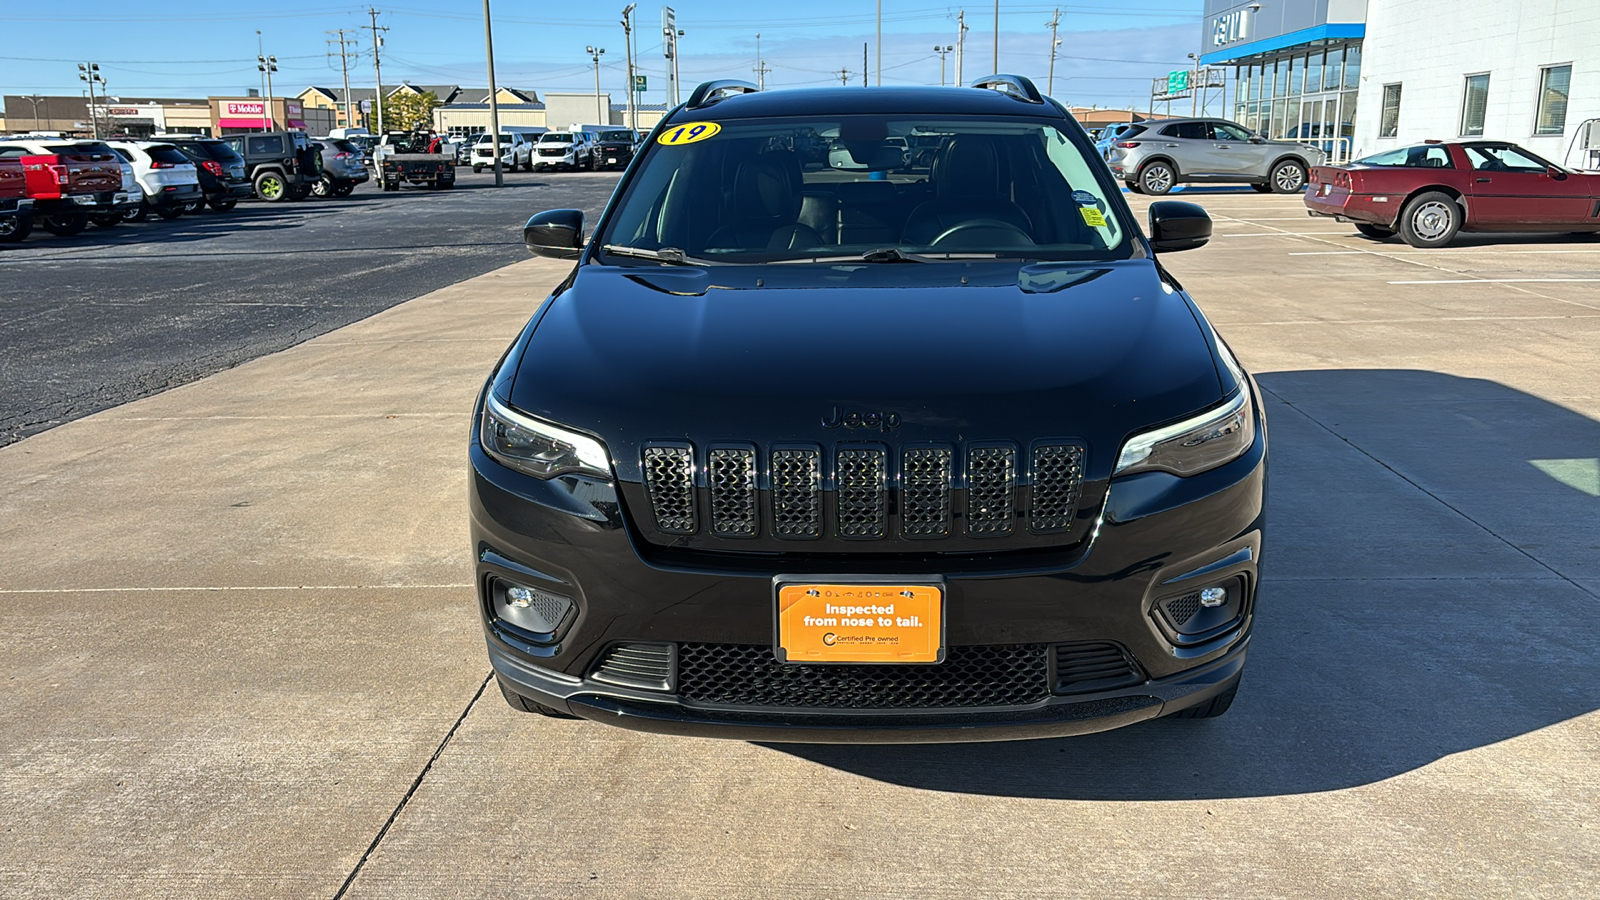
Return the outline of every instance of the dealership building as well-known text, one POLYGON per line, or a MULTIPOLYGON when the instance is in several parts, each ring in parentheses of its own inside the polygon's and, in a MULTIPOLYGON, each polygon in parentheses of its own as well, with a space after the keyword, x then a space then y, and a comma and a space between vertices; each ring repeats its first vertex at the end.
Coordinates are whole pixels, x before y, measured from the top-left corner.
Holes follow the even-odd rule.
POLYGON ((1426 139, 1477 137, 1515 142, 1554 162, 1600 168, 1600 76, 1600 0, 1524 0, 1510 5, 1481 0, 1206 0, 1201 64, 1231 70, 1229 110, 1236 121, 1271 137, 1316 141, 1346 159, 1426 139))

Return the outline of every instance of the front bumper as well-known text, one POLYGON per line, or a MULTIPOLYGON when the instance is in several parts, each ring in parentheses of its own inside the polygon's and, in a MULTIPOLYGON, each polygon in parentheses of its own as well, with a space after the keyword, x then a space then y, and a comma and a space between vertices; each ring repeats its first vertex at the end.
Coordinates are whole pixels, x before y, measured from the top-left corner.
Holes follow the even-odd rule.
POLYGON ((0 213, 20 215, 31 214, 33 207, 33 199, 25 198, 0 198, 0 213))
POLYGON ((1149 472, 1116 480, 1088 552, 1068 563, 983 553, 912 564, 878 557, 857 563, 849 570, 893 583, 913 575, 944 578, 946 590, 946 647, 973 649, 1000 645, 1105 642, 1121 647, 1133 661, 1134 682, 1088 693, 1053 684, 1042 695, 1014 705, 954 706, 924 704, 903 708, 742 705, 688 699, 670 679, 666 690, 648 690, 595 679, 596 666, 618 642, 680 645, 772 645, 774 576, 779 573, 841 571, 841 563, 798 557, 753 563, 748 558, 720 564, 715 554, 674 562, 635 546, 621 495, 611 485, 572 476, 540 482, 503 467, 471 445, 470 503, 481 622, 493 668, 508 690, 562 712, 637 730, 755 740, 822 742, 929 742, 1004 740, 1088 733, 1177 712, 1226 691, 1241 671, 1251 630, 1262 540, 1267 438, 1258 403, 1258 442, 1239 460, 1189 479, 1149 472), (492 610, 492 582, 499 578, 573 599, 577 610, 542 641, 503 625, 492 610), (1177 635, 1161 617, 1159 603, 1224 581, 1241 585, 1236 619, 1198 636, 1177 635))

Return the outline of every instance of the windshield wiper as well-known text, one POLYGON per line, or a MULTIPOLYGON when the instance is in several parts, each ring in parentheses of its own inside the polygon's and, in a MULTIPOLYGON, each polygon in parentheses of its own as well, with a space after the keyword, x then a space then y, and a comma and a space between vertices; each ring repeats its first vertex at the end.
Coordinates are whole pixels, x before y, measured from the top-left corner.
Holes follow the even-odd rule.
POLYGON ((710 261, 702 260, 689 256, 681 249, 669 247, 657 249, 640 248, 621 245, 603 245, 601 250, 616 255, 648 259, 675 265, 710 265, 710 261))
POLYGON ((1006 258, 1023 258, 995 252, 910 252, 897 247, 886 247, 867 251, 858 255, 803 257, 773 260, 774 263, 837 263, 841 262, 896 263, 912 262, 921 263, 944 261, 977 260, 986 260, 1006 258))

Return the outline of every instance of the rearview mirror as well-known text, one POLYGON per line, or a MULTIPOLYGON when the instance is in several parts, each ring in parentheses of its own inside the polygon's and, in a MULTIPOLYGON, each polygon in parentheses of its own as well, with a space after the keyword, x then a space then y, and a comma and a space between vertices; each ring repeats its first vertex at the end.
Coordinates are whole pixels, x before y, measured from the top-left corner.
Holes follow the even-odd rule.
POLYGON ((530 252, 537 256, 558 259, 578 259, 583 246, 583 211, 574 209, 559 209, 541 212, 531 217, 524 227, 524 242, 530 252))
POLYGON ((1198 205, 1183 201, 1165 200, 1152 202, 1149 209, 1150 243, 1156 252, 1175 252, 1197 248, 1206 244, 1212 235, 1213 229, 1212 221, 1204 209, 1198 205))

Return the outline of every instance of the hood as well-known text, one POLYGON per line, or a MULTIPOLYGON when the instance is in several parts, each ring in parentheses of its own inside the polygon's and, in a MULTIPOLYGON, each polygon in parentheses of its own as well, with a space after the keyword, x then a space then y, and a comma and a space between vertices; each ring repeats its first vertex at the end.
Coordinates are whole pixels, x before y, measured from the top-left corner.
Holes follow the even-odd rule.
POLYGON ((785 442, 878 441, 892 446, 919 441, 957 442, 1077 438, 1087 443, 1086 478, 1105 478, 1125 436, 1216 404, 1224 394, 1210 342, 1185 297, 1164 284, 1152 261, 1138 260, 1089 264, 928 263, 701 267, 614 267, 583 265, 537 320, 509 384, 509 402, 526 412, 592 433, 605 440, 623 481, 639 480, 639 443, 654 440, 785 442), (895 415, 896 427, 826 427, 853 414, 895 415))

